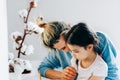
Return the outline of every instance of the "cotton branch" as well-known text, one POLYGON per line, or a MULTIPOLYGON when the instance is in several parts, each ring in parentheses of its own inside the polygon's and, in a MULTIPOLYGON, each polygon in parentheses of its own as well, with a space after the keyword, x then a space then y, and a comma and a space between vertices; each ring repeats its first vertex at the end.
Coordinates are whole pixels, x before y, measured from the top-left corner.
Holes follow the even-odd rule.
MULTIPOLYGON (((24 32, 21 43, 20 43, 19 48, 16 48, 16 50, 18 50, 18 58, 20 58, 20 54, 22 53, 23 55, 25 55, 25 52, 21 52, 21 49, 23 47, 23 43, 27 35, 27 34, 30 34, 31 31, 28 31, 27 29, 24 29, 24 32), (27 31, 28 31, 28 32, 27 31)), ((30 14, 31 10, 33 8, 35 7, 35 2, 34 1, 30 2, 30 5, 28 10, 27 17, 24 17, 24 22, 26 24, 28 23, 29 14, 30 14)), ((27 28, 27 25, 26 25, 26 28, 27 28)))

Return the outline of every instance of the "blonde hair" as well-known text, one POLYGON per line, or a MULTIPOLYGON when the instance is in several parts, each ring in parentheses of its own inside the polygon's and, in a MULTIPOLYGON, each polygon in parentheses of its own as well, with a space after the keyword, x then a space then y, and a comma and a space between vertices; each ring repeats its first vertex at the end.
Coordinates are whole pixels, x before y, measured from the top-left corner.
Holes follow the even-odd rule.
POLYGON ((45 24, 41 26, 39 25, 41 27, 45 28, 44 29, 44 30, 41 35, 41 37, 43 44, 47 47, 51 49, 55 49, 53 47, 55 43, 57 43, 59 39, 61 34, 63 35, 65 33, 62 33, 66 31, 64 30, 68 30, 67 25, 63 22, 54 21, 54 22, 45 23, 45 24), (43 26, 44 26, 45 27, 43 27, 43 26))

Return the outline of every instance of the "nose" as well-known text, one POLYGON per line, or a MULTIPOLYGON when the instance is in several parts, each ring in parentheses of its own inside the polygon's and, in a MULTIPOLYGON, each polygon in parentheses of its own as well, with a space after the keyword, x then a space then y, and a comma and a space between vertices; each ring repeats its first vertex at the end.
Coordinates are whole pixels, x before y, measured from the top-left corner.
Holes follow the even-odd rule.
POLYGON ((73 57, 77 58, 76 57, 76 53, 72 52, 73 57))

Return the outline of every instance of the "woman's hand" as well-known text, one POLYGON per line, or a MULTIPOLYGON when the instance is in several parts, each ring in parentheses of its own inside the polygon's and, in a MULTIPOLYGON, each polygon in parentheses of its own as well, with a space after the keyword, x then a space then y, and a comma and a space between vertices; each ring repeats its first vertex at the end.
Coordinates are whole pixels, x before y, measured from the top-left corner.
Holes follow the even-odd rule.
POLYGON ((70 66, 69 66, 65 68, 62 74, 62 79, 60 80, 74 80, 74 79, 76 76, 76 69, 74 67, 70 66))

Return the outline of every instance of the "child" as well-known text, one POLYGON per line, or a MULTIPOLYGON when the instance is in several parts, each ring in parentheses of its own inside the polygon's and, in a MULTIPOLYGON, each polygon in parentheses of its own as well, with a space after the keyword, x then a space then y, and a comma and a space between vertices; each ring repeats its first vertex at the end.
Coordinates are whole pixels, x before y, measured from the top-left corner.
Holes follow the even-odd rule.
MULTIPOLYGON (((97 54, 98 48, 97 49, 98 39, 95 33, 90 30, 85 23, 80 23, 72 27, 70 31, 67 33, 66 37, 67 45, 70 49, 72 52, 73 57, 71 61, 71 64, 74 68, 71 68, 71 66, 68 67, 64 70, 65 76, 69 76, 70 78, 69 74, 73 74, 71 73, 76 72, 78 73, 77 80, 104 80, 106 76, 107 78, 108 69, 107 65, 101 57, 97 54), (75 67, 76 70, 74 70, 75 67)), ((71 79, 69 80, 74 80, 75 77, 71 77, 71 79)))

